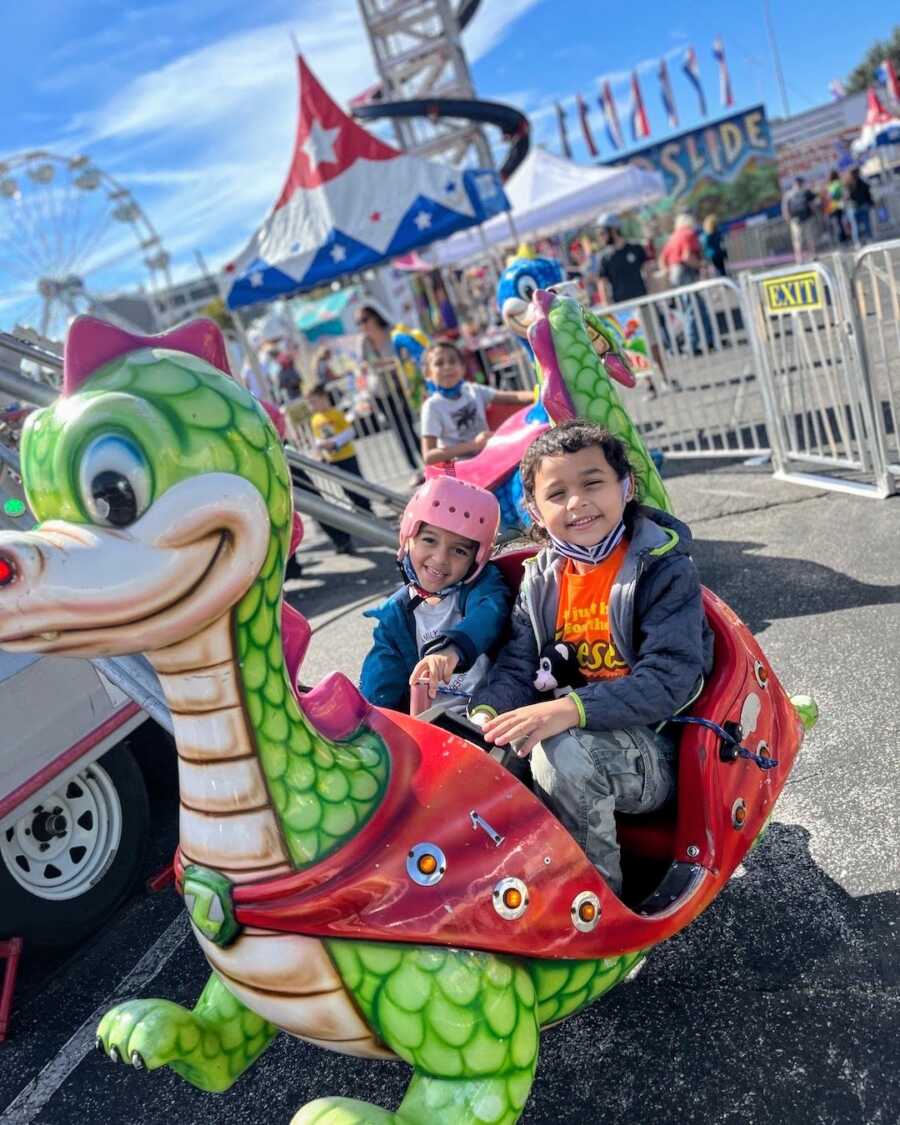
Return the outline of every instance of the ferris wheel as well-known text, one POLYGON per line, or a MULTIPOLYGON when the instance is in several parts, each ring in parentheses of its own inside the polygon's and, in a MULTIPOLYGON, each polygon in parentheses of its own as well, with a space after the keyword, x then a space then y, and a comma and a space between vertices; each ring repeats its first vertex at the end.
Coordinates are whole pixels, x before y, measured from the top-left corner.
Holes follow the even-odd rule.
POLYGON ((171 284, 169 270, 170 258, 150 220, 127 188, 103 171, 87 156, 65 157, 45 150, 18 153, 0 160, 0 326, 9 327, 17 323, 37 329, 42 336, 60 340, 70 317, 83 311, 103 311, 104 293, 141 290, 152 311, 153 331, 159 326, 159 297, 171 284))

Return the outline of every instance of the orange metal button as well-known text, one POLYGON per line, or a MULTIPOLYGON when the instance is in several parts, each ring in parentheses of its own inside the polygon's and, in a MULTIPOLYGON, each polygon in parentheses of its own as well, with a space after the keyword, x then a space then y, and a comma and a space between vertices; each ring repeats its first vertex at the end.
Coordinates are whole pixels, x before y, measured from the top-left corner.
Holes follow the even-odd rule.
POLYGON ((417 864, 419 870, 422 874, 429 875, 434 873, 438 866, 436 857, 428 852, 419 857, 417 864))

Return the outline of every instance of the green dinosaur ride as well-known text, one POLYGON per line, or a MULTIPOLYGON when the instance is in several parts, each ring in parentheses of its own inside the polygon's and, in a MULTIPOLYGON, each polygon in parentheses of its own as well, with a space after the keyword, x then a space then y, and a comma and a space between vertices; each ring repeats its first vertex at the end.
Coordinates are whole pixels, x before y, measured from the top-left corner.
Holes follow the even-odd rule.
POLYGON ((678 895, 639 915, 616 897, 549 811, 488 756, 465 742, 410 718, 370 707, 349 681, 336 673, 299 700, 285 672, 280 629, 281 580, 292 527, 289 477, 278 437, 260 404, 228 377, 222 339, 208 322, 196 322, 159 338, 136 338, 89 318, 77 318, 69 333, 63 398, 30 418, 21 448, 28 499, 40 523, 31 532, 0 532, 0 646, 86 657, 144 651, 155 668, 172 714, 179 758, 180 836, 175 877, 212 974, 193 1009, 161 999, 134 1000, 115 1006, 99 1023, 98 1044, 110 1058, 147 1071, 167 1066, 201 1090, 225 1091, 283 1030, 333 1051, 376 1058, 401 1057, 414 1067, 408 1091, 396 1113, 341 1097, 322 1098, 300 1109, 293 1122, 471 1125, 518 1121, 535 1076, 540 1029, 579 1011, 636 969, 649 947, 680 929, 708 904, 744 854, 786 775, 803 729, 771 673, 758 729, 785 764, 760 788, 743 784, 747 831, 691 862, 678 895))

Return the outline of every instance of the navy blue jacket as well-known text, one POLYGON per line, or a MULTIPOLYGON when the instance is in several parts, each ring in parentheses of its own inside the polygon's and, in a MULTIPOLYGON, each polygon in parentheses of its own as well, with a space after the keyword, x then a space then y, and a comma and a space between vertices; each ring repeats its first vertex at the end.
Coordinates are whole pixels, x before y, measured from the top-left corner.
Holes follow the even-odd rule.
MULTIPOLYGON (((420 658, 417 648, 414 616, 407 587, 403 586, 380 606, 363 614, 377 620, 372 647, 364 661, 360 681, 361 693, 374 705, 405 711, 409 708, 409 677, 420 658)), ((473 583, 464 585, 454 594, 462 619, 442 637, 429 644, 429 651, 436 651, 451 644, 461 656, 456 672, 466 672, 481 654, 489 651, 498 641, 508 621, 511 602, 511 594, 499 570, 489 562, 473 583)))
MULTIPOLYGON (((665 512, 641 507, 626 554, 609 598, 610 629, 617 648, 631 672, 620 679, 592 682, 572 692, 584 728, 599 731, 658 724, 676 714, 696 693, 701 675, 709 675, 713 660, 713 635, 703 612, 699 576, 689 555, 692 539, 688 526, 665 512)), ((512 616, 510 636, 487 679, 476 692, 469 709, 501 713, 539 701, 533 683, 541 647, 555 636, 560 576, 566 560, 549 547, 528 562, 512 616)))

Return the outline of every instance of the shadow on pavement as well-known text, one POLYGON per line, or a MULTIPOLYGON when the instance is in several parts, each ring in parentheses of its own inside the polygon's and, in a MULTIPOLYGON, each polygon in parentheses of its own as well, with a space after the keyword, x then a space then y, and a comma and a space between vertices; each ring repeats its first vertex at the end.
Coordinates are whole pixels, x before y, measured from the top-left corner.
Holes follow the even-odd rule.
POLYGON ((696 924, 653 951, 639 977, 543 1037, 538 1079, 522 1124, 602 1122, 606 1125, 671 1125, 687 1121, 716 1125, 750 1121, 763 1125, 867 1125, 900 1120, 900 1089, 894 1045, 898 971, 900 895, 896 890, 854 898, 820 870, 809 852, 809 832, 797 825, 775 824, 746 863, 746 874, 733 880, 696 924))
POLYGON ((712 540, 699 538, 694 541, 692 552, 703 582, 734 609, 755 634, 764 631, 772 621, 873 605, 887 605, 900 603, 900 584, 881 586, 861 582, 823 564, 809 560, 766 556, 758 553, 766 548, 766 543, 742 541, 712 540))

